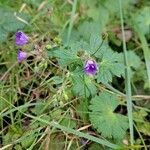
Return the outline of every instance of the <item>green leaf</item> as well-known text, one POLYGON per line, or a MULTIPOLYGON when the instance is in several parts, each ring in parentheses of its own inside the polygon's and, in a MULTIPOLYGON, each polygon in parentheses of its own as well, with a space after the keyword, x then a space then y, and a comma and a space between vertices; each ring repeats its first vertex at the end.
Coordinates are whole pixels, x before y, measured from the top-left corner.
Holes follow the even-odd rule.
POLYGON ((28 19, 27 15, 19 13, 15 15, 17 15, 17 17, 14 17, 16 16, 12 13, 14 12, 9 12, 5 17, 7 17, 7 19, 5 19, 3 23, 3 27, 6 31, 11 32, 13 32, 23 28, 26 24, 20 20, 18 19, 17 18, 18 17, 26 21, 27 19, 28 21, 28 19))
POLYGON ((133 82, 142 81, 144 81, 146 84, 147 78, 147 76, 144 63, 142 63, 141 67, 138 68, 134 74, 133 82))
POLYGON ((4 29, 0 27, 0 42, 4 42, 5 41, 7 37, 7 33, 4 29))
POLYGON ((106 92, 102 92, 99 96, 94 97, 91 101, 91 106, 90 104, 89 108, 91 111, 90 116, 90 120, 94 128, 96 128, 98 132, 99 132, 104 136, 110 138, 121 139, 124 137, 125 133, 128 128, 128 121, 126 117, 120 114, 114 113, 114 111, 119 104, 117 99, 116 95, 111 94, 106 92))
POLYGON ((150 32, 150 27, 149 29, 150 25, 150 14, 149 16, 150 12, 150 7, 146 6, 147 7, 144 7, 136 12, 136 14, 135 12, 133 16, 132 14, 132 18, 133 26, 135 29, 135 30, 139 30, 139 31, 144 33, 145 34, 149 34, 150 32))
MULTIPOLYGON (((139 68, 140 67, 141 67, 142 62, 140 58, 135 52, 130 50, 130 51, 127 52, 128 62, 128 64, 130 67, 131 78, 133 78, 135 73, 139 68)), ((123 54, 120 54, 120 59, 119 57, 120 61, 120 62, 124 63, 124 58, 123 54)))
POLYGON ((139 131, 143 133, 145 135, 146 135, 150 136, 150 123, 147 121, 146 121, 145 117, 148 116, 148 113, 145 111, 141 109, 142 110, 136 111, 134 112, 133 115, 136 122, 137 127, 139 131))
POLYGON ((85 21, 79 25, 78 29, 78 33, 83 39, 88 41, 89 40, 91 35, 96 34, 97 34, 101 35, 102 31, 101 28, 101 24, 98 22, 93 22, 85 21))
POLYGON ((92 34, 90 37, 90 41, 89 45, 90 49, 90 54, 94 54, 95 52, 95 57, 100 57, 101 58, 103 51, 104 53, 104 49, 105 49, 109 46, 107 45, 106 47, 105 43, 103 43, 101 36, 97 34, 92 34))
POLYGON ((88 40, 86 41, 82 39, 80 41, 76 42, 71 45, 71 49, 75 51, 76 53, 80 51, 83 51, 87 53, 92 55, 92 54, 96 52, 95 57, 99 57, 98 58, 102 56, 102 52, 105 51, 103 50, 108 48, 108 44, 107 46, 106 43, 103 43, 102 45, 102 39, 100 35, 96 34, 91 34, 88 40), (98 52, 97 50, 98 48, 98 52))
MULTIPOLYGON (((104 5, 110 13, 111 14, 119 12, 119 5, 117 0, 114 0, 113 2, 110 0, 106 0, 102 1, 103 4, 101 5, 104 5)), ((122 0, 122 4, 125 9, 126 6, 126 8, 130 6, 133 1, 133 0, 132 1, 128 0, 122 0)))
POLYGON ((136 53, 132 51, 128 51, 128 55, 127 53, 128 57, 128 60, 129 66, 135 69, 139 68, 142 62, 141 62, 140 58, 136 53), (133 62, 133 60, 134 60, 134 61, 133 62))
MULTIPOLYGON (((94 22, 100 23, 99 24, 101 28, 101 31, 103 31, 106 24, 108 23, 109 19, 109 13, 105 6, 99 5, 98 7, 94 7, 96 6, 92 7, 90 6, 88 10, 87 9, 87 13, 88 17, 92 18, 94 22)), ((93 1, 92 2, 93 4, 93 1)))
MULTIPOLYGON (((141 64, 142 63, 140 58, 135 52, 130 50, 130 51, 127 52, 128 62, 129 66, 135 70, 139 68, 141 64)), ((120 61, 119 59, 120 62, 124 63, 124 60, 122 52, 119 57, 120 61)))
POLYGON ((13 11, 8 10, 5 8, 1 8, 0 11, 0 16, 1 20, 0 25, 0 42, 2 42, 6 40, 7 36, 8 33, 10 32, 14 32, 18 30, 23 28, 26 24, 22 21, 21 20, 27 21, 28 20, 28 16, 25 14, 21 13, 17 13, 15 17, 15 15, 13 11), (18 19, 19 18, 21 19, 18 19))
POLYGON ((142 110, 136 111, 134 111, 133 114, 135 120, 145 121, 144 120, 144 118, 149 114, 147 112, 141 109, 142 110))
POLYGON ((96 87, 92 82, 91 78, 87 77, 89 76, 85 76, 83 77, 78 75, 74 75, 73 78, 73 91, 75 95, 77 95, 85 97, 85 96, 88 97, 91 95, 95 95, 97 91, 97 88, 96 87))
POLYGON ((57 58, 60 65, 64 67, 65 66, 67 66, 78 61, 79 59, 76 54, 76 51, 71 51, 71 49, 66 49, 62 48, 62 49, 55 50, 53 55, 57 58))
POLYGON ((117 76, 118 77, 122 77, 120 76, 124 74, 124 67, 123 63, 119 62, 120 58, 120 57, 119 53, 115 52, 114 52, 109 48, 107 49, 104 51, 103 50, 102 56, 102 60, 100 64, 99 65, 99 71, 97 75, 97 81, 100 82, 104 83, 111 82, 112 80, 113 75, 117 76))
POLYGON ((144 123, 138 123, 137 126, 138 130, 145 135, 150 136, 150 123, 145 121, 144 123))

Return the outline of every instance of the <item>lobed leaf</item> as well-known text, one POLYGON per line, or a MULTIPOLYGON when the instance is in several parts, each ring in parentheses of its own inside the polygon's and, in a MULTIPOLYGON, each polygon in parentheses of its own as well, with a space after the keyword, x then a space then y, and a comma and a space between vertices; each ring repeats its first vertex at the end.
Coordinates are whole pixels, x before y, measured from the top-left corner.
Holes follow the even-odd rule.
POLYGON ((112 82, 112 79, 114 75, 118 77, 122 77, 120 76, 124 74, 124 68, 125 68, 123 63, 120 62, 120 58, 118 57, 120 57, 119 53, 115 52, 114 53, 111 49, 107 49, 107 50, 102 52, 102 60, 99 65, 100 67, 99 66, 99 71, 97 75, 97 81, 100 82, 104 83, 111 82, 112 82))
POLYGON ((146 6, 148 7, 143 7, 143 9, 141 9, 134 14, 132 16, 132 20, 133 26, 135 29, 136 30, 140 30, 140 32, 143 32, 145 34, 149 34, 150 32, 150 27, 149 29, 150 25, 150 14, 149 16, 150 12, 150 7, 146 6))
POLYGON ((125 133, 128 128, 128 121, 126 117, 120 114, 114 113, 114 111, 119 104, 117 99, 116 95, 111 94, 107 92, 104 92, 99 95, 100 96, 95 96, 91 101, 91 106, 90 104, 89 108, 91 111, 90 116, 90 120, 94 128, 96 128, 98 132, 99 132, 104 136, 110 138, 121 139, 124 137, 125 133))
POLYGON ((87 77, 88 76, 83 77, 79 75, 74 75, 73 78, 73 92, 77 95, 84 97, 89 97, 91 95, 95 95, 97 91, 97 89, 95 85, 93 84, 91 79, 87 77))

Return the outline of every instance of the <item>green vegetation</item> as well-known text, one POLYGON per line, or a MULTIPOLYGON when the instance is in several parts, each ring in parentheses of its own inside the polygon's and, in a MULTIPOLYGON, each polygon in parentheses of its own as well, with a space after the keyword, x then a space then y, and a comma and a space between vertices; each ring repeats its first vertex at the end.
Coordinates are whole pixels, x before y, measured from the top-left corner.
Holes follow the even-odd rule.
POLYGON ((0 150, 106 150, 115 149, 122 150, 132 150, 150 149, 150 45, 150 0, 44 0, 1 0, 0 3, 0 100, 0 150))

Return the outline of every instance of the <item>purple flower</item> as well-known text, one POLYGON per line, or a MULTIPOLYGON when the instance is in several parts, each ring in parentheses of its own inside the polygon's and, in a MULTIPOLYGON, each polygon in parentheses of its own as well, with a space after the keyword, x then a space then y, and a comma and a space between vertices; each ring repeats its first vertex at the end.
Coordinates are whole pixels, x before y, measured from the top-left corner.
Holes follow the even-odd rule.
POLYGON ((87 60, 85 63, 84 68, 84 72, 88 75, 95 75, 98 70, 98 68, 97 63, 93 60, 87 60))
POLYGON ((19 49, 17 56, 18 63, 19 62, 21 62, 27 58, 27 53, 20 50, 19 49))
POLYGON ((16 34, 16 45, 21 46, 22 46, 28 43, 29 38, 26 34, 21 31, 18 31, 16 34))

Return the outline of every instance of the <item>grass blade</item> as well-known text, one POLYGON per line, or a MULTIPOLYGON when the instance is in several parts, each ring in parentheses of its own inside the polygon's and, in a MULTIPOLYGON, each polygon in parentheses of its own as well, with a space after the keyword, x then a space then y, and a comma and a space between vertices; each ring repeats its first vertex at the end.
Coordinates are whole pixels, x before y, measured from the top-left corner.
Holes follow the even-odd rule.
POLYGON ((69 128, 61 125, 56 122, 50 122, 46 120, 42 119, 39 117, 31 116, 33 115, 22 113, 25 115, 28 117, 29 117, 36 120, 47 124, 54 127, 59 129, 65 132, 73 134, 79 137, 83 137, 84 138, 95 142, 100 144, 104 145, 113 149, 120 149, 121 147, 121 146, 111 143, 108 141, 101 139, 85 133, 69 128))
MULTIPOLYGON (((22 114, 23 114, 28 117, 34 119, 36 121, 43 122, 41 123, 46 123, 46 124, 59 129, 65 132, 73 134, 79 137, 83 137, 84 138, 95 142, 111 148, 114 149, 119 149, 122 147, 118 145, 117 145, 105 140, 101 139, 85 133, 69 128, 61 125, 53 121, 54 122, 50 122, 46 120, 42 119, 39 117, 34 116, 29 114, 27 114, 21 111, 21 109, 25 107, 25 108, 32 105, 33 104, 28 104, 21 106, 18 108, 16 107, 12 104, 7 101, 6 102, 10 104, 10 106, 14 107, 15 108, 11 111, 17 110, 22 114)), ((3 116, 9 113, 12 113, 9 111, 8 113, 4 114, 3 115, 3 116)), ((37 103, 40 105, 41 105, 41 103, 37 103)))
POLYGON ((71 33, 73 26, 74 19, 76 10, 77 2, 77 0, 74 0, 73 4, 71 5, 73 5, 72 8, 71 17, 68 31, 67 40, 67 46, 69 44, 71 33))
POLYGON ((150 51, 148 45, 148 44, 144 35, 141 31, 140 33, 140 30, 137 30, 138 35, 140 39, 142 47, 144 54, 144 56, 146 65, 148 80, 148 88, 150 88, 150 51))
POLYGON ((129 122, 130 136, 130 142, 132 146, 134 143, 134 139, 133 124, 132 108, 131 90, 131 86, 130 75, 130 67, 128 63, 127 51, 125 39, 124 26, 123 14, 122 9, 122 2, 123 1, 119 0, 120 10, 121 27, 122 31, 123 43, 124 59, 125 65, 126 66, 125 71, 125 80, 126 96, 127 105, 128 115, 129 122))

